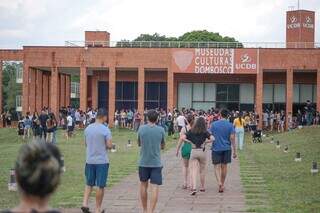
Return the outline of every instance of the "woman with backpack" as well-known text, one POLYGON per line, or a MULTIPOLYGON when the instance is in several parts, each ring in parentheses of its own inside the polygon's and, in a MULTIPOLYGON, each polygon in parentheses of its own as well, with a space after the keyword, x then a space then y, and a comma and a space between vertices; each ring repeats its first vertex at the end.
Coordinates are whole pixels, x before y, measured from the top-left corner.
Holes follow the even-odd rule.
POLYGON ((182 164, 183 164, 182 168, 183 178, 183 187, 181 188, 186 189, 191 188, 191 182, 190 173, 191 167, 189 163, 192 147, 191 143, 189 143, 183 140, 183 138, 189 130, 190 132, 191 126, 192 126, 194 121, 194 118, 190 113, 187 117, 187 121, 185 127, 181 129, 179 142, 178 143, 176 153, 177 158, 179 156, 180 148, 181 150, 182 164), (181 147, 182 145, 182 149, 181 147))

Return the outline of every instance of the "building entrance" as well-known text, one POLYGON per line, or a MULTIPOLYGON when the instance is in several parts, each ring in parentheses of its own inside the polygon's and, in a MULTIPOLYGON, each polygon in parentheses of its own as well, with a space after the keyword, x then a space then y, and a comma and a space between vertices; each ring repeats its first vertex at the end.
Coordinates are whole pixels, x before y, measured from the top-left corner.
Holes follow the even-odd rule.
POLYGON ((103 108, 108 109, 108 104, 109 100, 108 102, 109 96, 109 86, 107 81, 99 81, 98 84, 98 108, 103 108))

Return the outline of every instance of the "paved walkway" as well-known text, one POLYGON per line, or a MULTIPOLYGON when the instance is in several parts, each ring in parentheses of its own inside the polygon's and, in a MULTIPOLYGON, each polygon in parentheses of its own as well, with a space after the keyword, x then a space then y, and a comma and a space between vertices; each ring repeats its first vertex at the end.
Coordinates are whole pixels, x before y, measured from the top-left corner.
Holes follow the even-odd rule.
MULTIPOLYGON (((199 193, 195 196, 190 196, 188 191, 181 189, 182 181, 181 174, 181 163, 180 159, 176 158, 174 154, 174 150, 171 150, 163 156, 164 168, 163 172, 164 184, 160 189, 159 201, 155 212, 164 213, 194 213, 198 212, 204 213, 208 212, 212 213, 217 212, 245 212, 245 199, 242 186, 240 182, 239 161, 235 159, 229 167, 229 171, 226 183, 226 189, 223 194, 219 194, 213 170, 213 165, 209 164, 206 179, 206 193, 199 193)), ((122 181, 111 188, 106 189, 103 204, 108 213, 135 213, 142 212, 141 210, 138 193, 139 184, 137 173, 129 176, 122 181)), ((94 199, 90 204, 90 208, 94 210, 94 199)))

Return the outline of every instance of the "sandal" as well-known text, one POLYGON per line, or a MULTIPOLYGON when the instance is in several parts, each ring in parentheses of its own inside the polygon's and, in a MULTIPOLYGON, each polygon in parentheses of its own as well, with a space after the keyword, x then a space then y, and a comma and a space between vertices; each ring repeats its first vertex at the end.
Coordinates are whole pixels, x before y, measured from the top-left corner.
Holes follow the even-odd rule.
POLYGON ((86 207, 82 206, 81 209, 83 213, 91 213, 90 209, 88 208, 90 207, 86 207))
POLYGON ((187 185, 183 185, 182 188, 182 189, 186 190, 184 189, 188 189, 188 186, 187 185))
POLYGON ((219 185, 219 193, 223 193, 224 191, 224 187, 221 185, 219 185))
POLYGON ((206 190, 203 188, 198 191, 202 192, 205 192, 206 190))
POLYGON ((193 196, 195 196, 197 192, 197 190, 195 189, 193 189, 190 195, 193 196))

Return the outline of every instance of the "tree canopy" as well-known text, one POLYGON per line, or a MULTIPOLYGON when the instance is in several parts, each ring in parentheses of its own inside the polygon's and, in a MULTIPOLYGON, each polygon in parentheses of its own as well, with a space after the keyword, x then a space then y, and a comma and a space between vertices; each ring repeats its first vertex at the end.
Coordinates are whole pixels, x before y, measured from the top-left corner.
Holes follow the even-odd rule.
POLYGON ((22 63, 16 62, 5 62, 3 68, 3 77, 2 81, 3 93, 3 101, 2 99, 4 110, 8 110, 15 109, 16 105, 16 96, 22 93, 21 90, 22 90, 21 85, 19 85, 16 81, 16 74, 19 69, 22 69, 22 63))
POLYGON ((165 35, 160 35, 159 33, 149 34, 141 34, 136 38, 131 41, 124 39, 117 43, 117 47, 187 47, 194 48, 199 47, 208 48, 240 48, 244 46, 234 38, 227 36, 223 36, 216 32, 210 32, 206 30, 196 30, 194 31, 187 32, 182 35, 178 37, 168 37, 165 35), (146 41, 154 41, 151 43, 142 43, 146 41), (213 43, 207 43, 210 42, 220 42, 215 44, 213 43), (164 42, 172 42, 169 44, 164 42), (203 42, 200 45, 199 42, 203 42), (230 43, 224 43, 226 42, 232 42, 230 43))
POLYGON ((166 37, 165 35, 161 35, 157 33, 152 34, 142 34, 133 40, 134 41, 176 41, 197 42, 210 42, 208 41, 217 42, 237 42, 236 38, 226 36, 222 36, 218 33, 214 32, 210 32, 206 30, 197 30, 193 31, 187 32, 182 35, 178 37, 166 37))

